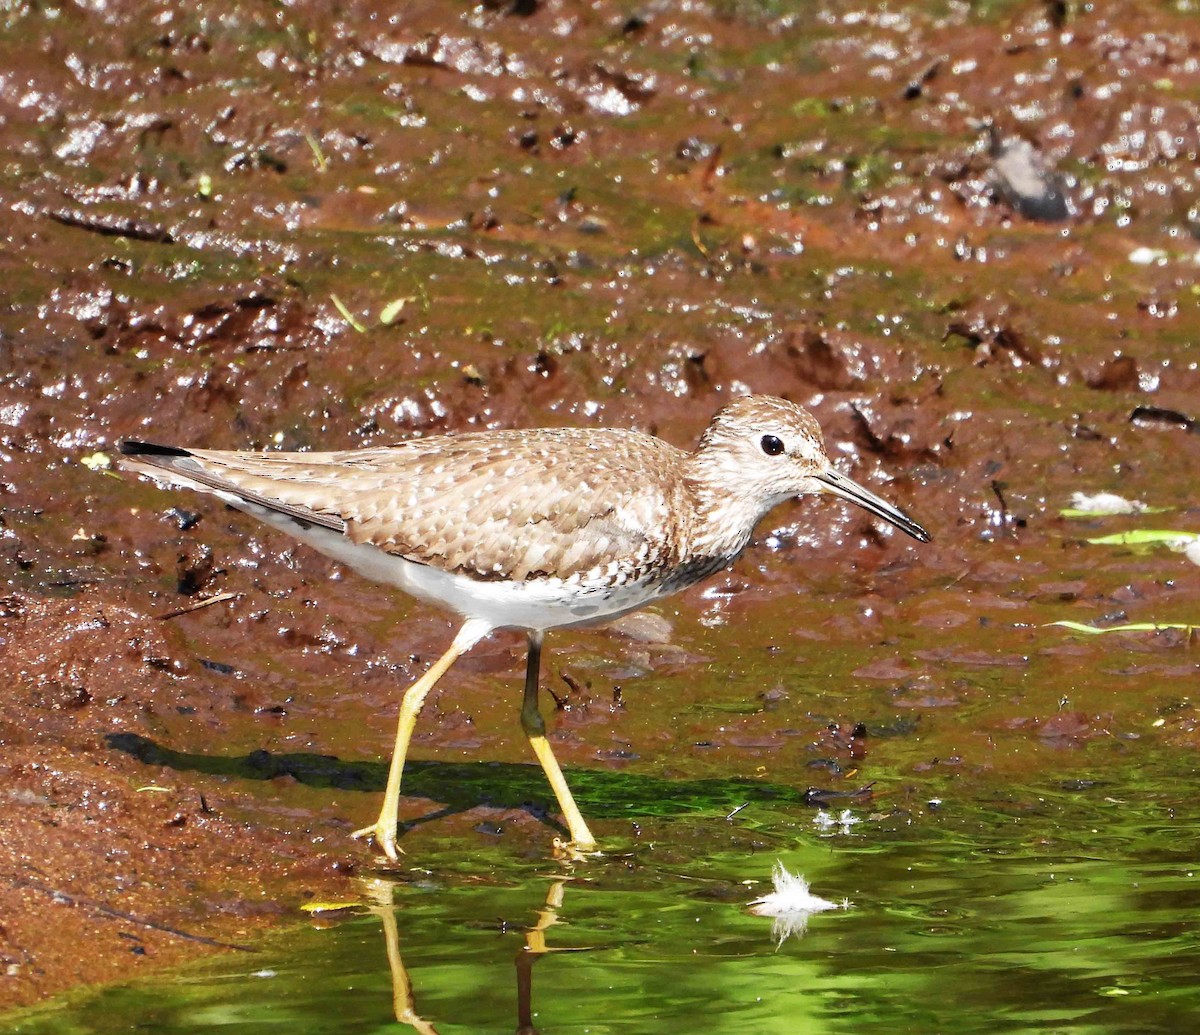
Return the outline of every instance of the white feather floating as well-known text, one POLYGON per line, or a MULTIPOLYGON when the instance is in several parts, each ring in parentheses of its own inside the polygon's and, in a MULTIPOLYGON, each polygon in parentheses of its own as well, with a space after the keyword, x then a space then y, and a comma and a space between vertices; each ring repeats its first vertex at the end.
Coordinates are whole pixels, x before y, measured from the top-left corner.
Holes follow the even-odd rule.
POLYGON ((849 909, 850 903, 844 898, 841 903, 833 902, 812 894, 808 883, 802 875, 790 873, 778 860, 772 871, 773 891, 749 903, 750 911, 759 916, 768 916, 773 918, 772 936, 778 949, 787 938, 793 935, 802 936, 806 930, 809 916, 817 912, 838 908, 849 909))

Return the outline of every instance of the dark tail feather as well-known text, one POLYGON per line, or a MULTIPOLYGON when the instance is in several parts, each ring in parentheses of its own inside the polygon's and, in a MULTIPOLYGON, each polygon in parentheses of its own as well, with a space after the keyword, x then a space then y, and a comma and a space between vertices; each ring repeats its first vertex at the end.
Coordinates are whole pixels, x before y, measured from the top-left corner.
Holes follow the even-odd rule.
POLYGON ((292 505, 240 486, 231 480, 205 468, 202 460, 188 450, 176 447, 130 440, 121 440, 116 444, 120 454, 133 458, 128 462, 121 461, 121 467, 159 479, 158 471, 165 472, 167 478, 175 477, 184 481, 176 483, 202 491, 211 491, 232 503, 231 496, 289 518, 305 526, 320 526, 340 533, 345 532, 346 523, 336 515, 315 512, 301 505, 292 505))
POLYGON ((186 457, 191 455, 187 450, 176 447, 132 440, 121 440, 118 444, 118 449, 121 454, 132 456, 155 456, 186 457))

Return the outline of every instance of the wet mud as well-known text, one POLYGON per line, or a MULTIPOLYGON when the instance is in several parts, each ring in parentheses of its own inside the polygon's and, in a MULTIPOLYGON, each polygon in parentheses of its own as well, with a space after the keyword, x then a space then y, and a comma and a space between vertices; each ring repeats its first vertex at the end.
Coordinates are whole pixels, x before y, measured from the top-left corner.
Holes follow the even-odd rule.
MULTIPOLYGON (((348 832, 374 818, 400 689, 446 646, 451 624, 212 502, 163 492, 110 469, 121 436, 216 447, 349 448, 462 429, 554 424, 635 426, 690 446, 718 405, 745 390, 777 393, 813 408, 843 469, 915 515, 935 537, 920 547, 829 500, 781 507, 730 573, 618 628, 552 635, 544 679, 558 698, 554 743, 602 837, 670 836, 660 781, 757 780, 803 808, 806 789, 872 794, 881 809, 983 786, 1080 779, 1143 750, 1196 752, 1200 569, 1182 552, 1086 540, 1150 526, 1200 533, 1198 201, 1200 37, 1184 4, 895 5, 728 3, 631 9, 612 3, 379 4, 15 5, 0 13, 0 579, 0 672, 0 1008, 211 952, 234 952, 307 899, 332 896, 377 861, 348 832), (1162 511, 1117 517, 1064 517, 1073 493, 1105 491, 1162 511), (1185 626, 1087 636, 1048 622, 1185 626)), ((441 837, 541 857, 556 827, 515 723, 523 641, 498 634, 462 660, 419 724, 404 846, 415 857, 441 837)))

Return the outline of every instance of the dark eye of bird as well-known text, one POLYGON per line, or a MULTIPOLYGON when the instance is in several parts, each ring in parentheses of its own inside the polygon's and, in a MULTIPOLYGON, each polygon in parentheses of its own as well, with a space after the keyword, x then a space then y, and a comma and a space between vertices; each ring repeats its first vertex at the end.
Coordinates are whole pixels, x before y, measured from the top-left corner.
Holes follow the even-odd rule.
POLYGON ((761 446, 764 452, 770 456, 776 456, 781 454, 785 451, 785 446, 781 439, 773 435, 764 435, 761 440, 761 446))

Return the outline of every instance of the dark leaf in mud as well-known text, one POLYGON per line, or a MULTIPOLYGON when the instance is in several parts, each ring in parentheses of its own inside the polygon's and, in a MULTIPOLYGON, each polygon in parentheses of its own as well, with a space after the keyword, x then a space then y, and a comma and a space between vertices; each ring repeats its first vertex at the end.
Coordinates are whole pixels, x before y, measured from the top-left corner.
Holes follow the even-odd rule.
POLYGON ((575 73, 564 70, 554 75, 558 85, 572 92, 594 113, 621 117, 631 114, 656 96, 658 89, 652 77, 635 77, 600 63, 596 63, 581 72, 575 73))
POLYGON ((1074 423, 1069 427, 1069 431, 1072 437, 1087 441, 1102 441, 1105 436, 1092 427, 1088 425, 1080 423, 1074 423))
POLYGON ((501 75, 509 70, 509 58, 498 44, 477 39, 431 31, 418 40, 399 40, 383 37, 362 43, 363 52, 381 61, 409 66, 452 70, 461 74, 492 77, 501 75))
POLYGON ((92 696, 85 687, 52 680, 40 688, 40 703, 44 706, 59 710, 76 710, 84 707, 91 702, 92 696))
POLYGON ((1153 406, 1138 406, 1130 413, 1129 422, 1141 426, 1159 426, 1164 425, 1180 427, 1189 432, 1196 433, 1200 428, 1200 424, 1194 419, 1174 410, 1153 406))
POLYGON ((227 172, 265 170, 280 174, 286 173, 288 169, 287 162, 276 155, 261 149, 256 149, 233 153, 223 164, 227 172))

